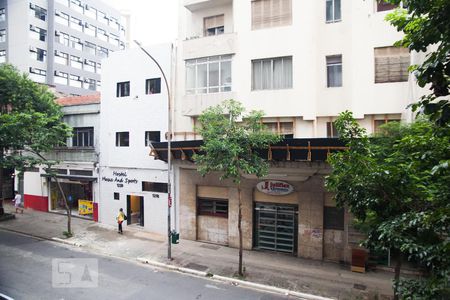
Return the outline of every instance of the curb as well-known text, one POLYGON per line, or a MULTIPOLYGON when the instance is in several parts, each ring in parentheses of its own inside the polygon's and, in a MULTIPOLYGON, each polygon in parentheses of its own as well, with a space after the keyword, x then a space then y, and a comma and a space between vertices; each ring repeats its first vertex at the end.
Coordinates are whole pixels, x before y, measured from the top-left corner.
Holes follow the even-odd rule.
POLYGON ((235 286, 239 285, 240 286, 264 291, 289 296, 293 296, 301 299, 310 300, 332 300, 335 298, 330 298, 318 296, 314 295, 290 290, 271 286, 237 279, 213 274, 206 272, 172 265, 155 261, 153 261, 143 258, 139 258, 135 259, 139 262, 157 267, 192 275, 195 276, 208 278, 227 283, 230 283, 235 286))

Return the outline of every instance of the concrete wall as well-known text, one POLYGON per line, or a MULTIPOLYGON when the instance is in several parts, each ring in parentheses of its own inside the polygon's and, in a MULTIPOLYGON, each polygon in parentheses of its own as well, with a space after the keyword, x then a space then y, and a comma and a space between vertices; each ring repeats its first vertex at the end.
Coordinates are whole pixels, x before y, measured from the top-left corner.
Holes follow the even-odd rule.
MULTIPOLYGON (((331 195, 326 193, 324 186, 324 176, 329 170, 326 164, 292 162, 288 163, 280 163, 272 167, 267 178, 286 171, 286 177, 281 179, 294 187, 294 192, 286 196, 272 196, 256 191, 256 185, 260 180, 249 178, 244 178, 241 185, 242 193, 242 221, 244 248, 249 250, 253 248, 254 210, 254 202, 260 202, 294 204, 298 206, 298 235, 297 256, 318 260, 345 261, 350 262, 349 248, 346 241, 348 216, 345 220, 345 230, 323 230, 324 205, 331 206, 331 195)), ((182 238, 193 240, 204 240, 220 244, 227 244, 231 247, 238 247, 239 239, 237 226, 238 220, 238 192, 236 187, 230 180, 220 181, 218 174, 213 174, 202 177, 198 172, 187 165, 177 165, 179 172, 179 215, 181 227, 180 232, 182 238), (219 217, 213 217, 197 216, 196 205, 198 197, 207 197, 223 199, 228 199, 229 207, 228 222, 219 217), (228 240, 223 236, 228 232, 228 240)))

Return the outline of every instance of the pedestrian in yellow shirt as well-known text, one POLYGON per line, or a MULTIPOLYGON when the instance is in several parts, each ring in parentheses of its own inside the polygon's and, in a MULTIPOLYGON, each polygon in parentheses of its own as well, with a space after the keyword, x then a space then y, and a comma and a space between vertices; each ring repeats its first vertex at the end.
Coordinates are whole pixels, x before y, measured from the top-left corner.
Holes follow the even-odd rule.
POLYGON ((120 208, 119 213, 116 219, 117 219, 118 223, 118 232, 119 234, 123 234, 122 225, 123 221, 127 220, 127 218, 125 214, 124 213, 122 208, 120 208))

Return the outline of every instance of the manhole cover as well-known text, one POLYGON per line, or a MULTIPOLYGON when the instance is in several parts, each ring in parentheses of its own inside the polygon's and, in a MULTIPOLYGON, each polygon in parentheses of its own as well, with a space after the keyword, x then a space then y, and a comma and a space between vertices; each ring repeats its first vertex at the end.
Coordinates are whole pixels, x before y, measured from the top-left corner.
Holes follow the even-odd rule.
POLYGON ((187 268, 194 269, 200 271, 204 271, 209 268, 206 266, 194 263, 190 263, 184 266, 187 268))
POLYGON ((200 247, 212 250, 217 250, 221 248, 219 246, 204 244, 203 243, 200 247))

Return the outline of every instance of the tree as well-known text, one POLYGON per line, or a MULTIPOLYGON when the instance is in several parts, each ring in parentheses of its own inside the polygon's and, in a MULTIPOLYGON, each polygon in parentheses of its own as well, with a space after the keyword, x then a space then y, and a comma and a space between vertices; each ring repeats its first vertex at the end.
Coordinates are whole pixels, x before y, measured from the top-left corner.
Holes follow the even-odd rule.
MULTIPOLYGON (((8 167, 22 171, 29 167, 37 165, 46 165, 47 172, 56 179, 55 174, 51 172, 51 167, 55 162, 45 159, 44 154, 57 146, 65 145, 65 140, 70 134, 70 128, 61 121, 62 115, 60 108, 54 101, 55 97, 46 87, 33 82, 25 75, 20 73, 15 67, 3 63, 0 67, 0 161, 0 169, 8 167)), ((71 234, 69 215, 68 224, 68 230, 71 234)), ((0 176, 0 186, 4 185, 3 180, 0 176)), ((3 200, 2 193, 0 199, 3 200)))
POLYGON ((343 112, 335 123, 342 139, 347 143, 348 150, 333 154, 328 160, 333 170, 326 180, 327 188, 334 193, 338 205, 342 207, 346 206, 358 222, 366 228, 367 237, 363 244, 369 249, 390 250, 396 260, 394 288, 396 299, 447 299, 450 295, 450 236, 450 174, 449 170, 450 148, 450 128, 441 127, 427 120, 418 120, 412 124, 402 125, 397 122, 385 125, 381 133, 375 137, 369 138, 364 131, 353 118, 351 112, 343 112), (418 279, 403 279, 399 277, 403 259, 417 263, 424 271, 424 276, 418 279))
POLYGON ((203 139, 203 144, 201 147, 201 152, 194 155, 194 160, 197 165, 198 171, 204 176, 209 173, 215 171, 221 173, 220 180, 229 178, 237 185, 239 202, 238 211, 239 255, 239 261, 238 274, 243 277, 243 241, 241 223, 242 218, 241 205, 241 183, 243 174, 254 174, 259 178, 267 175, 269 167, 269 163, 258 155, 257 150, 267 149, 269 145, 280 141, 280 136, 267 131, 261 120, 263 116, 263 112, 259 111, 253 111, 246 115, 243 115, 245 110, 241 103, 233 100, 228 100, 219 105, 209 108, 202 113, 199 118, 200 127, 199 132, 203 139))
POLYGON ((413 110, 415 111, 419 109, 440 125, 448 124, 450 121, 450 105, 449 101, 450 71, 450 1, 446 0, 430 0, 426 1, 420 0, 385 0, 385 2, 399 5, 401 1, 408 6, 404 9, 399 9, 387 15, 386 19, 394 26, 406 35, 402 39, 395 44, 398 46, 407 47, 412 51, 422 52, 429 51, 425 61, 420 66, 412 66, 415 75, 419 86, 423 87, 430 85, 431 94, 423 96, 418 103, 413 104, 413 110))

